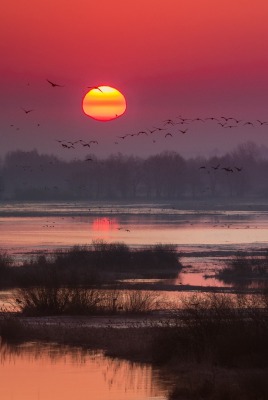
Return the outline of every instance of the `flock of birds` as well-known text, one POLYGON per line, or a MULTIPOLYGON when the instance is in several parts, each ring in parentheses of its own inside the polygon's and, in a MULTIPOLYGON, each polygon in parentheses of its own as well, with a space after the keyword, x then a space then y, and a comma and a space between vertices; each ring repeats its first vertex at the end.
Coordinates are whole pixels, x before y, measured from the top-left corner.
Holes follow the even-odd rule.
MULTIPOLYGON (((65 86, 54 82, 48 79, 46 79, 46 82, 53 88, 64 88, 65 86)), ((31 108, 29 109, 24 107, 20 107, 21 110, 27 115, 37 110, 33 109, 35 108, 31 108)), ((89 86, 86 88, 91 89, 96 89, 102 92, 101 88, 100 88, 97 86, 89 86)), ((10 127, 16 129, 14 130, 19 131, 21 127, 15 126, 15 124, 10 124, 10 127)), ((72 148, 74 147, 66 146, 62 146, 65 148, 72 148)), ((40 127, 41 123, 37 123, 37 127, 40 127)), ((28 83, 27 86, 30 86, 30 83, 28 83)))
MULTIPOLYGON (((254 120, 256 121, 249 121, 239 120, 233 117, 228 117, 224 116, 218 117, 212 117, 202 118, 198 117, 194 118, 185 118, 181 116, 181 115, 172 119, 168 119, 164 120, 160 126, 154 126, 150 129, 146 129, 131 133, 123 134, 125 135, 118 136, 118 139, 124 140, 128 138, 140 136, 147 136, 159 134, 163 134, 164 138, 172 137, 178 134, 184 135, 189 133, 193 127, 196 127, 196 123, 202 123, 213 122, 219 126, 224 129, 230 129, 247 126, 252 128, 257 127, 268 125, 268 121, 254 120)), ((157 140, 153 140, 154 144, 157 140)), ((115 144, 119 144, 116 141, 115 144)))
POLYGON ((213 171, 223 170, 227 172, 228 173, 240 172, 244 169, 241 167, 235 167, 237 166, 231 167, 221 167, 221 166, 219 163, 217 166, 213 166, 209 167, 203 165, 199 167, 200 171, 202 169, 208 171, 206 172, 210 173, 209 168, 215 170, 213 171))
MULTIPOLYGON (((240 127, 246 127, 255 128, 268 126, 268 121, 258 120, 248 120, 238 119, 234 117, 222 116, 219 117, 211 116, 203 118, 199 117, 191 118, 186 118, 181 115, 176 117, 163 120, 158 126, 154 126, 134 132, 118 135, 113 143, 118 146, 121 142, 125 142, 131 138, 140 137, 152 137, 152 143, 156 143, 159 137, 162 139, 167 139, 169 140, 178 135, 187 135, 200 124, 204 126, 205 123, 213 124, 223 129, 231 130, 240 127)), ((56 139, 56 141, 62 150, 87 149, 92 149, 92 146, 99 144, 99 141, 95 140, 86 141, 82 139, 74 140, 73 141, 65 139, 56 139)), ((223 170, 227 173, 241 172, 243 168, 240 166, 229 167, 231 166, 207 166, 203 165, 198 169, 205 170, 208 174, 211 169, 215 171, 219 170, 223 170)), ((46 79, 47 83, 53 88, 64 88, 65 86, 50 80, 46 79)), ((21 107, 21 110, 27 115, 33 113, 36 109, 21 107)), ((88 86, 87 88, 102 91, 99 86, 88 86)), ((94 161, 92 157, 87 156, 83 161, 94 161)), ((11 123, 10 127, 15 127, 15 125, 11 123)), ((37 123, 38 128, 41 123, 37 123)), ((15 130, 19 130, 18 126, 15 130)))

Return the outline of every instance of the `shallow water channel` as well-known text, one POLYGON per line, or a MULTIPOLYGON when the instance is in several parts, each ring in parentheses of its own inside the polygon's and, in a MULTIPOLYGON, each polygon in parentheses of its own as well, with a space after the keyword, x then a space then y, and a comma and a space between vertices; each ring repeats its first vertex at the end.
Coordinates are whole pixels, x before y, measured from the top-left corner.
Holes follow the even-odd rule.
POLYGON ((36 343, 30 343, 19 346, 8 346, 3 343, 0 347, 0 398, 4 400, 82 400, 88 399, 101 400, 143 400, 156 399, 163 400, 167 398, 167 388, 160 375, 159 371, 154 369, 150 366, 106 357, 101 353, 94 353, 74 348, 36 343))

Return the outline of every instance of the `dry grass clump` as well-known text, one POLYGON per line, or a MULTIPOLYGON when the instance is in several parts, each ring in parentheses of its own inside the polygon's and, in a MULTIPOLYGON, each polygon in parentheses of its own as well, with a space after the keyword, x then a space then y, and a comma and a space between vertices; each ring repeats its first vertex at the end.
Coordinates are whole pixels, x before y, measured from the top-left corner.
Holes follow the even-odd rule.
POLYGON ((75 246, 70 249, 64 250, 58 250, 50 254, 39 254, 26 262, 21 266, 12 266, 7 255, 3 253, 0 257, 0 278, 6 278, 2 282, 2 287, 22 287, 45 286, 49 287, 64 286, 68 286, 72 287, 100 285, 107 282, 112 283, 120 279, 131 278, 162 278, 167 277, 171 278, 176 276, 182 267, 179 261, 179 258, 174 246, 170 245, 157 245, 142 249, 131 249, 123 243, 107 243, 103 241, 94 241, 91 246, 75 246))
POLYGON ((96 315, 122 313, 134 314, 147 313, 153 310, 157 307, 157 301, 159 296, 153 291, 141 291, 135 290, 126 292, 122 291, 109 291, 93 289, 79 288, 72 288, 50 287, 42 286, 44 287, 22 288, 16 291, 15 301, 22 312, 27 315, 96 315))
POLYGON ((149 312, 157 308, 157 304, 158 302, 159 296, 156 292, 152 291, 131 290, 122 294, 120 301, 119 309, 126 313, 132 313, 136 314, 149 312))
POLYGON ((16 293, 16 302, 23 313, 27 315, 62 315, 67 314, 72 315, 93 314, 98 312, 100 301, 101 303, 101 297, 97 289, 70 288, 64 288, 56 287, 52 288, 48 287, 35 287, 33 288, 26 288, 18 289, 16 293))
POLYGON ((186 300, 184 306, 182 315, 179 320, 181 327, 178 331, 178 344, 182 345, 181 353, 199 362, 205 359, 213 364, 217 363, 221 365, 230 367, 249 366, 263 367, 268 366, 268 322, 267 293, 261 295, 243 296, 242 295, 232 298, 230 296, 218 294, 196 295, 186 300))
POLYGON ((226 266, 219 271, 217 275, 217 279, 221 280, 226 283, 240 285, 249 285, 255 282, 259 283, 263 282, 268 284, 268 253, 263 256, 241 255, 237 255, 227 262, 226 266))

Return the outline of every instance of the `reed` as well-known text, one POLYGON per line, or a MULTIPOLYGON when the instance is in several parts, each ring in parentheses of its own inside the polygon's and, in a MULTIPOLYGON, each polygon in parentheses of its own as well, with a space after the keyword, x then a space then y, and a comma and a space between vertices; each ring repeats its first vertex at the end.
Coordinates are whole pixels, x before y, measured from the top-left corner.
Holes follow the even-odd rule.
POLYGON ((135 278, 147 278, 176 277, 182 267, 179 261, 179 256, 173 245, 157 245, 142 249, 131 249, 123 243, 115 243, 109 244, 102 241, 96 241, 90 246, 75 246, 70 249, 64 250, 59 249, 53 253, 39 255, 27 261, 21 266, 9 265, 8 257, 3 255, 2 258, 3 268, 0 264, 0 276, 5 277, 2 281, 2 287, 32 287, 36 286, 59 287, 67 286, 74 287, 85 287, 100 286, 104 283, 115 283, 118 279, 135 278))

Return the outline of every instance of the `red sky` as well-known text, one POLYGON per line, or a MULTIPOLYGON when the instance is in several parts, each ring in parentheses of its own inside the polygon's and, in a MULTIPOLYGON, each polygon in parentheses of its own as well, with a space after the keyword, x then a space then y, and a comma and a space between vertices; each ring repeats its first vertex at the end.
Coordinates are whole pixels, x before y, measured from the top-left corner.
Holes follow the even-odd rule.
MULTIPOLYGON (((167 150, 176 150, 184 155, 209 154, 216 148, 220 151, 231 149, 238 143, 250 140, 267 145, 268 126, 257 129, 241 128, 228 132, 211 125, 191 128, 187 136, 178 137, 171 141, 160 139, 153 145, 146 137, 114 145, 117 136, 158 125, 165 119, 180 115, 188 117, 200 117, 228 115, 247 120, 259 119, 268 121, 268 55, 267 51, 268 35, 268 4, 266 0, 120 0, 57 0, 44 2, 35 0, 2 0, 0 8, 1 96, 0 104, 1 108, 0 137, 2 154, 9 150, 37 148, 41 152, 54 152, 64 157, 67 153, 58 147, 55 139, 99 139, 100 145, 94 148, 97 155, 104 155, 116 152, 141 155, 167 150), (107 123, 96 122, 83 114, 81 104, 87 86, 102 85, 113 85, 125 95, 128 105, 127 113, 118 120, 107 123), (63 88, 51 88, 46 78, 65 86, 63 88), (31 114, 25 115, 21 107, 35 109, 31 114), (10 126, 20 127, 17 131, 10 126)), ((84 155, 75 151, 67 157, 79 157, 84 155)))

